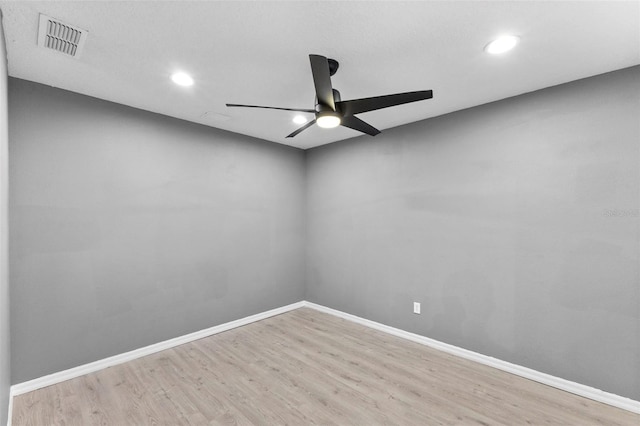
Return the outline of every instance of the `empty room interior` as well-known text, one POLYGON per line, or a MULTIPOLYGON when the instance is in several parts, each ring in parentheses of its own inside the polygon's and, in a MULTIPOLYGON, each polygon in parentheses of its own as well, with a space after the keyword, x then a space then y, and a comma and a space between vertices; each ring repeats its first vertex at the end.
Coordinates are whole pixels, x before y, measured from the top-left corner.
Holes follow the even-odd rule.
POLYGON ((640 1, 370 1, 348 2, 310 1, 0 1, 0 423, 11 425, 210 425, 225 424, 448 425, 640 425, 640 1))

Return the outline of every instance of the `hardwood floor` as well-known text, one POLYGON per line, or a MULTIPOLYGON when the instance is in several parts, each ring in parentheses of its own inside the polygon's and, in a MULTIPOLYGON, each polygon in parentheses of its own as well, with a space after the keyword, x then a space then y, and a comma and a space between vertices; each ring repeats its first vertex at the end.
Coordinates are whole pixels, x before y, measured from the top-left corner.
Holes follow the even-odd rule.
POLYGON ((640 425, 640 416, 441 352, 307 308, 303 308, 52 386, 18 396, 14 400, 13 425, 174 425, 243 424, 436 425, 448 424, 481 425, 505 424, 640 425))

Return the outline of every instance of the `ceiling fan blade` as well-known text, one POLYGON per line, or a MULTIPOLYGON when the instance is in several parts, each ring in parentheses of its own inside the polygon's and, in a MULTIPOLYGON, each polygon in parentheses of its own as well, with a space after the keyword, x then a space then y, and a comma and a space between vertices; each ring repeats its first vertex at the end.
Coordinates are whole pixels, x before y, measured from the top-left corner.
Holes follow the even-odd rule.
POLYGON ((307 123, 303 126, 293 132, 287 136, 285 137, 288 138, 292 138, 294 137, 303 131, 315 124, 316 120, 315 119, 307 123))
POLYGON ((316 94, 319 103, 328 106, 335 112, 335 105, 332 86, 331 84, 329 64, 327 58, 322 55, 309 55, 316 94))
POLYGON ((423 91, 418 91, 394 94, 389 95, 366 98, 352 100, 342 101, 336 103, 339 110, 346 116, 385 108, 389 107, 413 102, 432 98, 433 96, 432 90, 427 90, 423 91))
POLYGON ((301 112, 314 113, 317 111, 310 109, 306 109, 286 108, 278 107, 260 106, 254 105, 232 104, 228 104, 227 102, 226 106, 229 107, 236 107, 255 108, 270 109, 281 110, 292 111, 301 112))
POLYGON ((375 136, 381 132, 377 129, 360 119, 354 116, 346 116, 341 119, 341 125, 361 132, 367 134, 371 136, 375 136))

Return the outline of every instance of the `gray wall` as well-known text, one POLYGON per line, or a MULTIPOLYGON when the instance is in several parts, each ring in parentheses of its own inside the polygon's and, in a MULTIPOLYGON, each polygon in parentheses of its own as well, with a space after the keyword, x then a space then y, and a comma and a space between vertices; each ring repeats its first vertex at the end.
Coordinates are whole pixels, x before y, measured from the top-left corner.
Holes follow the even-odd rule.
MULTIPOLYGON (((11 281, 12 382, 16 383, 296 301, 303 298, 551 374, 640 400, 640 293, 639 248, 640 68, 636 67, 389 130, 375 138, 361 137, 304 152, 19 80, 10 79, 11 281), (423 315, 411 314, 412 301, 422 302, 423 315)), ((7 315, 6 287, 0 281, 0 314, 7 315)), ((1 350, 8 351, 8 335, 0 330, 1 350)), ((6 367, 0 388, 6 394, 6 367)))
POLYGON ((0 18, 0 424, 6 421, 9 398, 10 376, 10 315, 8 261, 8 146, 7 113, 7 69, 4 33, 0 18))
POLYGON ((385 131, 375 138, 363 137, 313 149, 307 152, 308 218, 307 299, 324 305, 640 401, 640 305, 639 252, 640 68, 634 67, 385 131), (422 302, 422 315, 412 314, 412 301, 422 302))
POLYGON ((304 295, 304 151, 298 150, 12 78, 9 82, 10 226, 12 381, 17 383, 301 300, 304 295))

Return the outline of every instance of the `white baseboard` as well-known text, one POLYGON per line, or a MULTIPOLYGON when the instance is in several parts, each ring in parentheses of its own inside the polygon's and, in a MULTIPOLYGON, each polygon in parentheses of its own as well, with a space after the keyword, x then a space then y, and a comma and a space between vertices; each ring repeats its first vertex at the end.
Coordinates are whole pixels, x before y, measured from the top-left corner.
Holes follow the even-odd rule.
POLYGON ((12 422, 13 401, 13 396, 14 396, 12 391, 11 388, 9 394, 8 411, 7 422, 7 426, 11 426, 12 422))
POLYGON ((24 382, 11 386, 10 395, 15 396, 81 376, 90 373, 139 358, 164 350, 245 325, 303 307, 305 302, 297 302, 292 304, 260 313, 247 317, 181 336, 131 351, 62 371, 24 382))
POLYGON ((348 320, 359 324, 439 350, 459 357, 473 361, 525 378, 593 400, 632 412, 640 414, 640 402, 588 386, 567 380, 481 354, 396 328, 310 302, 305 301, 304 306, 348 320))
POLYGON ((524 367, 461 348, 419 335, 369 320, 307 301, 302 301, 288 305, 175 338, 121 354, 28 381, 11 386, 7 425, 11 426, 13 397, 22 394, 129 361, 196 340, 303 307, 311 308, 399 337, 463 358, 470 360, 584 397, 632 412, 640 414, 640 402, 524 367))

